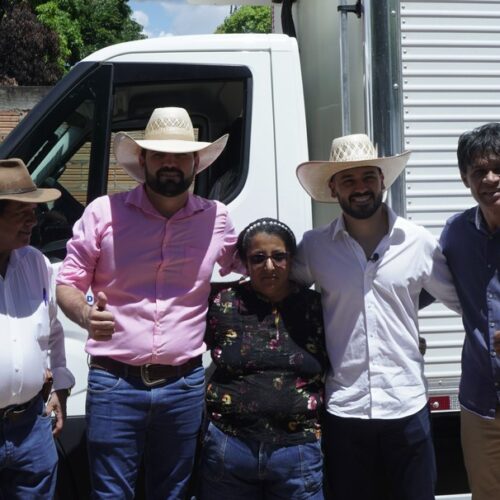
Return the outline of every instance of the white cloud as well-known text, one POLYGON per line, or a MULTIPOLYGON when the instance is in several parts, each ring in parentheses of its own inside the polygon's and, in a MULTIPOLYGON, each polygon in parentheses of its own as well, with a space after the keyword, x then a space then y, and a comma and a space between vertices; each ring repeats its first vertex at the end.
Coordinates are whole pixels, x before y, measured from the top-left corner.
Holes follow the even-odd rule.
POLYGON ((145 29, 148 27, 149 23, 149 16, 144 12, 140 10, 137 10, 133 12, 131 17, 145 29))
POLYGON ((229 6, 201 6, 187 5, 183 2, 176 0, 171 1, 162 1, 161 5, 166 12, 170 19, 170 31, 178 35, 189 34, 213 33, 215 30, 229 14, 229 6))
POLYGON ((198 5, 189 4, 186 0, 130 0, 130 6, 133 11, 133 18, 143 26, 143 33, 149 38, 161 36, 176 35, 213 33, 217 27, 229 14, 230 6, 198 5))
POLYGON ((166 37, 173 36, 175 35, 171 32, 168 32, 162 31, 155 35, 157 37, 166 37))

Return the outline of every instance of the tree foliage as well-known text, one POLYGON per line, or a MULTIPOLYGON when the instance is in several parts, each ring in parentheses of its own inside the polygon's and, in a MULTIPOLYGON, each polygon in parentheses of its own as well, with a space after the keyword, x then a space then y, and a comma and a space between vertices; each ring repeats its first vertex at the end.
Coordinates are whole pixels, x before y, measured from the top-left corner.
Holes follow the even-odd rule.
POLYGON ((271 7, 263 6, 243 6, 238 9, 232 14, 226 18, 222 24, 217 27, 216 33, 270 33, 272 29, 272 20, 271 7))
POLYGON ((108 45, 126 41, 141 39, 146 37, 142 34, 142 26, 136 22, 131 18, 132 10, 128 5, 127 0, 71 0, 79 5, 80 11, 80 15, 79 19, 84 47, 80 57, 84 57, 95 51, 108 45))
POLYGON ((57 35, 39 21, 28 4, 19 1, 18 5, 12 5, 0 20, 0 83, 16 83, 22 85, 50 85, 54 83, 61 77, 62 73, 57 63, 59 55, 59 44, 57 35))
POLYGON ((38 5, 35 9, 38 18, 42 23, 53 31, 57 35, 59 43, 59 56, 57 62, 59 69, 63 72, 75 62, 75 58, 81 54, 84 48, 83 40, 81 35, 79 22, 71 17, 70 13, 59 8, 56 1, 51 1, 38 5))
POLYGON ((50 84, 60 78, 62 74, 77 62, 96 50, 115 43, 143 38, 141 26, 131 18, 132 12, 127 0, 0 0, 0 81, 9 81, 13 78, 21 85, 50 84), (44 76, 34 70, 31 75, 29 67, 36 68, 41 61, 48 66, 44 76), (8 33, 6 29, 21 31, 28 22, 31 28, 19 37, 20 33, 8 33), (8 64, 5 56, 9 53, 16 56, 10 58, 8 64), (23 20, 18 17, 21 10, 27 18, 23 20), (20 70, 21 66, 28 69, 20 70), (17 27, 21 21, 22 26, 17 27))

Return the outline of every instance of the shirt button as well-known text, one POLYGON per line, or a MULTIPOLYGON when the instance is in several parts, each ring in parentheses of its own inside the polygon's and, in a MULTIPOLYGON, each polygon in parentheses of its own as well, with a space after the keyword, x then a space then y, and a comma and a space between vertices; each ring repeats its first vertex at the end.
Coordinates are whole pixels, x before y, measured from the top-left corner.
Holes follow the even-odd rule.
POLYGON ((496 354, 495 350, 491 350, 490 353, 491 357, 495 357, 496 355, 496 354))

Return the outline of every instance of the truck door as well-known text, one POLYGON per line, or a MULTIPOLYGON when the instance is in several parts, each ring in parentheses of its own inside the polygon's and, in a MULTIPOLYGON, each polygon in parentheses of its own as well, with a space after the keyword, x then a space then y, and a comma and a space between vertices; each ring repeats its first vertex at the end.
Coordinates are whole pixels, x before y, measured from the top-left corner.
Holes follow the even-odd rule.
MULTIPOLYGON (((120 61, 93 62, 87 61, 78 64, 27 116, 0 146, 0 158, 19 157, 26 163, 37 186, 56 187, 62 192, 61 198, 40 208, 40 220, 31 243, 41 249, 57 269, 64 257, 66 243, 72 232, 72 227, 90 201, 103 194, 129 190, 137 185, 115 161, 111 149, 114 132, 124 131, 140 139, 153 109, 166 106, 181 106, 189 111, 198 140, 212 141, 227 132, 231 135, 226 149, 212 166, 197 177, 192 189, 198 194, 229 203, 236 198, 245 185, 248 171, 252 84, 252 75, 247 67, 233 64, 227 66, 202 64, 120 61)), ((88 481, 84 439, 85 425, 84 421, 87 371, 87 362, 84 347, 88 334, 59 314, 65 330, 67 363, 75 375, 76 384, 68 401, 68 420, 59 445, 69 459, 61 461, 60 468, 63 472, 58 483, 60 498, 78 498, 77 491, 88 491, 88 481)), ((275 179, 272 170, 269 178, 275 179)), ((277 209, 273 205, 271 215, 277 209)))

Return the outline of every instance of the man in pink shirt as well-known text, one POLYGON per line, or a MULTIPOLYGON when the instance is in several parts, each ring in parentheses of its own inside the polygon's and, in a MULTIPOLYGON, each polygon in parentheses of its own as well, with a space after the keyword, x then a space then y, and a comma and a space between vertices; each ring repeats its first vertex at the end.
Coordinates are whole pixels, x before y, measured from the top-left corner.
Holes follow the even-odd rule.
POLYGON ((124 133, 117 134, 114 143, 115 156, 126 171, 141 184, 132 191, 99 198, 88 205, 81 219, 76 223, 58 279, 57 295, 60 306, 67 316, 89 332, 86 350, 90 356, 90 365, 87 398, 87 434, 93 499, 133 498, 139 464, 144 458, 147 498, 183 499, 191 472, 204 400, 204 372, 200 358, 206 347, 203 340, 211 276, 215 263, 221 264, 223 274, 232 267, 236 235, 224 204, 192 195, 188 190, 195 175, 212 163, 225 147, 227 135, 212 143, 196 142, 189 114, 182 108, 159 108, 154 111, 146 127, 144 140, 136 141, 124 133), (93 305, 87 304, 86 295, 90 288, 96 298, 93 305))

